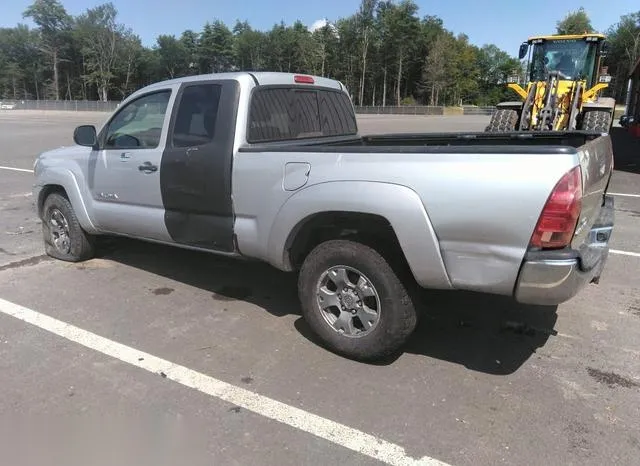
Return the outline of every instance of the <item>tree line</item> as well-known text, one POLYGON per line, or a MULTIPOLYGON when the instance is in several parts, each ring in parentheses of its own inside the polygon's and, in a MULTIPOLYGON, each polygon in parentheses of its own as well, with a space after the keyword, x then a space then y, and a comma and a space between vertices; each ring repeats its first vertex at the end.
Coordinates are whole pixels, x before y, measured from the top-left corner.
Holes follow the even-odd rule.
MULTIPOLYGON (((468 104, 489 105, 516 97, 504 86, 509 76, 523 74, 523 63, 491 43, 480 47, 470 44, 468 36, 448 31, 439 17, 430 15, 420 16, 418 6, 411 0, 400 1, 362 0, 357 12, 311 31, 298 20, 291 25, 280 23, 266 31, 255 30, 248 22, 237 21, 231 28, 219 20, 208 21, 200 31, 187 30, 178 36, 165 34, 158 36, 153 47, 145 47, 136 33, 118 21, 118 11, 110 2, 89 9, 77 16, 69 15, 60 0, 35 0, 22 14, 36 25, 33 29, 21 23, 12 28, 0 28, 0 97, 6 99, 100 100, 121 100, 140 87, 169 78, 195 74, 231 71, 278 71, 315 74, 340 80, 348 87, 356 105, 398 105, 407 104, 452 105, 468 104)), ((609 31, 611 46, 609 65, 614 76, 625 76, 640 55, 640 11, 623 17, 609 31)), ((558 32, 594 31, 584 10, 577 10, 558 22, 558 32)), ((623 91, 625 79, 617 79, 613 91, 618 98, 623 91)), ((543 32, 531 30, 530 35, 543 32)))

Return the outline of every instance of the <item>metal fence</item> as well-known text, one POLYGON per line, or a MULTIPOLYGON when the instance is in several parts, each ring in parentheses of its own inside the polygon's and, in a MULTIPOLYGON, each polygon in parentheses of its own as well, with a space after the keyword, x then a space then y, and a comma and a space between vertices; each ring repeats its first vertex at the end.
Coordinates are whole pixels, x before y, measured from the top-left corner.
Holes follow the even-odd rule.
POLYGON ((113 101, 103 102, 99 101, 69 100, 0 100, 0 110, 37 110, 60 111, 80 111, 103 112, 110 112, 117 108, 120 102, 113 101))
POLYGON ((444 115, 444 107, 434 106, 356 106, 355 109, 356 113, 361 114, 367 114, 386 115, 390 114, 403 115, 444 115))
POLYGON ((491 115, 496 108, 492 106, 469 106, 455 107, 433 106, 405 106, 356 106, 354 111, 358 114, 393 115, 483 115, 491 115))
MULTIPOLYGON (((491 106, 466 106, 456 107, 434 106, 414 106, 405 105, 401 106, 355 106, 356 114, 387 115, 481 115, 491 115, 496 108, 491 106)), ((105 102, 97 101, 69 100, 0 100, 0 110, 42 110, 75 111, 110 112, 117 108, 120 102, 114 101, 105 102)))
POLYGON ((463 106, 463 115, 492 115, 497 107, 494 106, 463 106))

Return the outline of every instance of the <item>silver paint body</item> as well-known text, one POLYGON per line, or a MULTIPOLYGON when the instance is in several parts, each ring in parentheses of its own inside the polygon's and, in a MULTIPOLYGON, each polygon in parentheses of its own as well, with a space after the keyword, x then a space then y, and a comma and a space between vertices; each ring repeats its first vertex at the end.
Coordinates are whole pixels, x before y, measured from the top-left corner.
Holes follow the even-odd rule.
MULTIPOLYGON (((522 153, 432 153, 244 152, 238 150, 247 144, 246 133, 250 93, 255 83, 247 72, 217 75, 222 79, 237 79, 241 86, 235 137, 232 176, 232 197, 235 216, 234 227, 239 255, 263 260, 282 270, 291 270, 287 252, 293 230, 312 215, 334 210, 376 214, 384 217, 391 223, 418 284, 428 288, 473 290, 506 295, 513 295, 530 239, 543 206, 558 180, 571 168, 582 164, 585 195, 581 219, 573 243, 575 248, 584 242, 599 212, 603 194, 612 166, 612 150, 609 136, 600 137, 571 153, 540 154, 523 146, 522 153)), ((150 150, 130 150, 131 157, 122 161, 118 155, 83 147, 67 147, 43 153, 35 164, 36 196, 45 185, 60 185, 65 189, 83 227, 90 233, 111 233, 173 244, 165 225, 159 185, 159 171, 146 175, 136 168, 148 159, 159 166, 176 92, 183 81, 216 79, 216 74, 161 82, 140 90, 120 105, 141 94, 163 88, 173 89, 164 123, 160 147, 150 150)), ((292 75, 280 73, 254 73, 260 84, 293 84, 292 75)), ((316 84, 344 90, 339 82, 316 77, 316 84)))

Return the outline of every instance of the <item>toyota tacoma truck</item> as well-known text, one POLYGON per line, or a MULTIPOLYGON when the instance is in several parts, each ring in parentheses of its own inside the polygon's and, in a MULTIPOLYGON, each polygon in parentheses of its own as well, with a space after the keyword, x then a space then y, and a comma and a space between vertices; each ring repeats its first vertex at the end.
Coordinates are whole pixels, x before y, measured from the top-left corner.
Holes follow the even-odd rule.
POLYGON ((359 133, 352 100, 341 82, 320 77, 285 73, 243 72, 184 77, 153 84, 130 95, 98 130, 85 124, 74 129, 74 145, 41 153, 34 164, 34 192, 47 255, 67 262, 91 259, 99 235, 118 235, 217 254, 264 261, 281 270, 296 273, 303 318, 328 349, 356 360, 375 360, 400 350, 416 326, 419 306, 414 291, 421 289, 466 290, 509 296, 521 304, 556 305, 572 298, 587 284, 598 281, 608 256, 608 245, 613 226, 613 198, 606 194, 614 162, 609 134, 583 131, 559 132, 383 134, 363 136, 359 133))

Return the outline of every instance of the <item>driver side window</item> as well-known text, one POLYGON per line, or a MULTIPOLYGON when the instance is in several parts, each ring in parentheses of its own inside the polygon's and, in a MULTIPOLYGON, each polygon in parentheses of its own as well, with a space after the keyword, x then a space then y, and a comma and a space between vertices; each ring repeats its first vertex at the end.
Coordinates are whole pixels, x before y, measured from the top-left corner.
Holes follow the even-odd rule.
POLYGON ((104 149, 131 149, 154 148, 158 147, 160 140, 166 112, 171 93, 170 89, 143 96, 129 103, 118 112, 108 125, 104 139, 104 149))

